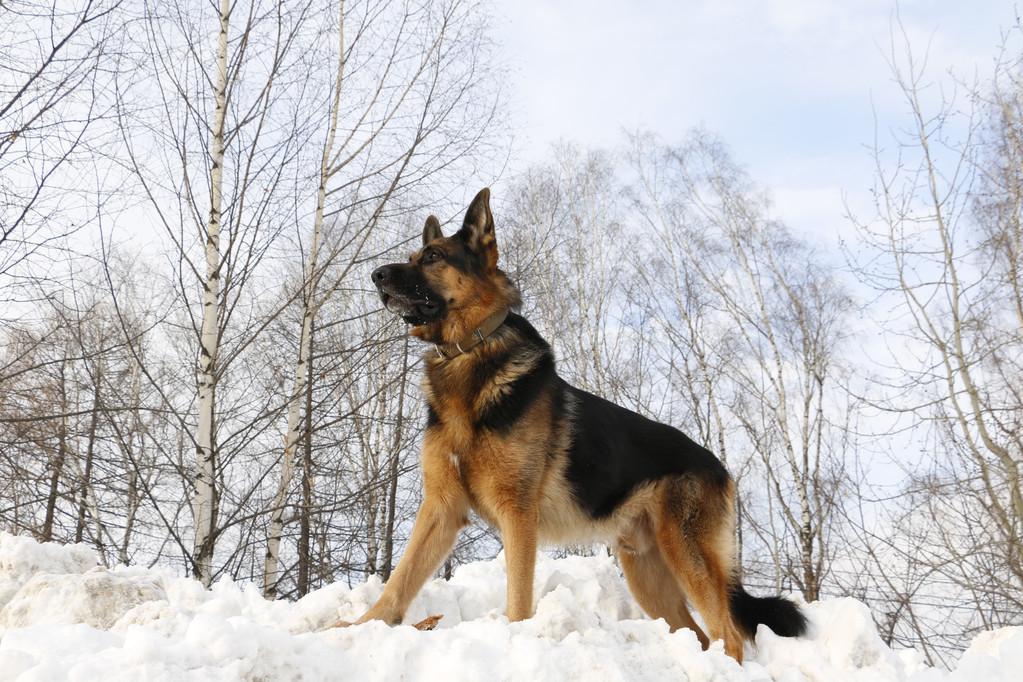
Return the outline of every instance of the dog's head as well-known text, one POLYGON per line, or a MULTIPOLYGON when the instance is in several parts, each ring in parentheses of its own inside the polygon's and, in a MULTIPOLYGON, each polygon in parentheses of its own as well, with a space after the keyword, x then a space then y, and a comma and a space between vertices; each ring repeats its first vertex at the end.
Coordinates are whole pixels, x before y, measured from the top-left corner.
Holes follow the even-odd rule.
POLYGON ((490 191, 485 188, 476 195, 466 212, 461 229, 449 238, 444 236, 437 218, 431 215, 426 220, 422 238, 422 248, 411 255, 408 262, 384 265, 373 271, 372 278, 386 309, 400 316, 413 327, 411 334, 434 343, 454 343, 466 337, 490 315, 504 308, 516 308, 520 303, 519 293, 506 274, 497 267, 498 255, 493 216, 489 204, 490 191))

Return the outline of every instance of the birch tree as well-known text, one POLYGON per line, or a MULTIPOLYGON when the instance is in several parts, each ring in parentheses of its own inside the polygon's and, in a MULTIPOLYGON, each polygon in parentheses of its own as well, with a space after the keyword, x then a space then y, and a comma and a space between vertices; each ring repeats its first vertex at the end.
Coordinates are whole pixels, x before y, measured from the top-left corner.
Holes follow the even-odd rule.
POLYGON ((934 628, 961 645, 975 629, 1018 623, 1023 585, 1023 486, 1021 482, 1023 402, 1018 386, 1023 354, 1021 281, 1020 178, 1020 73, 1018 55, 1005 51, 989 80, 947 88, 935 99, 925 63, 896 24, 890 56, 892 75, 909 113, 905 128, 875 145, 874 217, 855 219, 862 251, 853 254, 859 277, 893 305, 894 315, 877 321, 899 343, 895 355, 878 359, 872 403, 884 412, 912 419, 926 455, 919 461, 901 461, 911 478, 902 491, 906 502, 897 513, 899 530, 917 533, 912 550, 895 556, 931 574, 931 584, 944 583, 933 595, 964 600, 973 610, 967 614, 944 610, 934 628))
POLYGON ((627 315, 630 268, 624 267, 632 247, 631 237, 624 220, 617 158, 613 153, 560 144, 552 148, 549 161, 531 167, 511 184, 503 212, 509 233, 506 266, 523 291, 526 312, 553 341, 562 372, 578 385, 604 396, 649 411, 658 409, 650 404, 636 364, 644 347, 623 323, 627 315))
POLYGON ((337 3, 336 48, 331 57, 336 67, 324 118, 325 139, 320 156, 308 250, 303 271, 298 356, 288 401, 278 484, 272 501, 263 574, 264 594, 276 595, 285 510, 292 491, 302 398, 307 392, 308 367, 312 354, 310 331, 323 305, 338 292, 350 287, 349 277, 364 275, 360 267, 367 247, 374 230, 383 223, 395 225, 411 212, 423 187, 441 187, 465 161, 481 159, 489 147, 484 141, 497 121, 497 91, 486 79, 492 68, 486 61, 481 20, 474 4, 458 1, 425 3, 412 9, 399 3, 383 3, 372 8, 337 3), (321 249, 328 219, 333 229, 325 249, 321 249), (379 73, 377 82, 367 82, 357 73, 379 73), (339 121, 351 132, 338 137, 339 121))
POLYGON ((196 444, 195 491, 192 505, 195 528, 192 559, 196 577, 206 585, 212 581, 212 567, 216 530, 216 460, 214 426, 215 412, 216 366, 219 347, 219 332, 222 309, 220 289, 220 228, 222 217, 224 157, 228 78, 227 63, 228 35, 231 7, 229 0, 221 0, 219 7, 219 26, 215 67, 214 108, 211 136, 209 183, 210 189, 209 215, 205 231, 205 277, 202 284, 200 343, 197 383, 198 392, 196 444))
POLYGON ((670 147, 643 136, 633 138, 631 157, 637 179, 637 210, 657 238, 650 250, 642 251, 640 271, 653 294, 653 316, 675 353, 668 358, 668 380, 681 387, 706 443, 720 450, 740 477, 745 525, 771 560, 768 575, 778 582, 789 577, 809 600, 817 599, 831 560, 829 532, 837 522, 842 478, 840 452, 834 448, 844 420, 839 379, 843 370, 836 354, 843 341, 842 322, 851 305, 848 297, 811 251, 768 214, 766 199, 733 163, 717 140, 697 132, 682 146, 670 147), (743 432, 743 439, 728 444, 724 434, 734 426, 743 432))
POLYGON ((240 372, 257 337, 288 301, 260 302, 248 294, 278 236, 294 223, 288 216, 288 204, 294 206, 296 191, 288 175, 301 162, 304 137, 301 91, 291 87, 305 66, 297 42, 309 29, 310 2, 283 7, 272 3, 233 4, 225 0, 215 7, 186 1, 148 5, 138 20, 145 26, 150 47, 141 62, 138 76, 119 81, 119 114, 124 153, 138 189, 148 199, 150 213, 169 241, 176 263, 166 282, 178 291, 176 330, 192 328, 195 401, 184 401, 155 372, 144 368, 143 375, 160 393, 182 429, 191 434, 195 455, 187 480, 192 514, 192 538, 179 547, 192 573, 208 585, 214 576, 217 539, 242 511, 238 502, 250 498, 259 481, 246 482, 247 490, 230 490, 231 509, 224 510, 224 477, 235 461, 253 456, 230 439, 238 433, 265 430, 272 415, 259 403, 262 396, 235 392, 223 379, 236 366, 240 372), (229 424, 218 423, 226 407, 232 417, 229 424))

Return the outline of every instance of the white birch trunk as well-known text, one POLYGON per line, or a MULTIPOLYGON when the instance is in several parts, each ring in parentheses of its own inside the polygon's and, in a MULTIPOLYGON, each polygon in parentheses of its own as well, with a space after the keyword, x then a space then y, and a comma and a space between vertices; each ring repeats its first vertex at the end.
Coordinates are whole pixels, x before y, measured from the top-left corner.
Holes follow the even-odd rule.
POLYGON ((211 201, 205 250, 207 268, 202 301, 203 311, 200 338, 201 345, 197 378, 198 401, 197 456, 195 476, 195 490, 192 503, 195 528, 192 560, 195 577, 208 587, 212 579, 212 563, 214 551, 216 514, 214 418, 215 406, 216 364, 219 342, 219 322, 221 315, 220 284, 220 240, 226 107, 228 30, 230 6, 229 0, 221 0, 219 13, 220 27, 218 40, 214 122, 212 130, 211 171, 210 175, 211 201))
MULTIPOLYGON (((131 541, 137 514, 141 504, 141 497, 139 493, 139 472, 127 460, 125 466, 128 476, 125 522, 118 554, 119 562, 125 565, 129 564, 129 556, 128 551, 131 541)), ((144 452, 145 445, 141 413, 141 369, 139 363, 133 363, 131 377, 131 408, 133 414, 131 436, 138 439, 138 453, 144 452)), ((126 452, 126 460, 130 457, 126 452)))
MULTIPOLYGON (((304 393, 307 381, 307 370, 311 353, 310 334, 313 315, 308 303, 304 303, 303 320, 300 338, 300 351, 295 373, 294 388, 289 398, 287 413, 287 424, 281 468, 281 477, 274 497, 268 533, 267 550, 264 563, 263 590, 264 596, 271 598, 276 596, 278 575, 280 542, 283 529, 283 517, 286 499, 294 473, 295 451, 301 435, 299 431, 301 397, 304 393)), ((313 248, 315 253, 319 231, 318 226, 314 231, 313 248)), ((311 269, 315 267, 315 255, 310 260, 311 269)))
POLYGON ((341 87, 344 69, 344 1, 339 6, 339 41, 338 66, 329 116, 328 130, 321 160, 312 238, 305 276, 305 292, 302 300, 303 311, 299 345, 299 357, 296 365, 293 389, 290 394, 287 409, 287 423, 281 467, 281 476, 271 509, 263 577, 263 593, 268 598, 276 597, 279 566, 279 552, 284 523, 283 518, 285 505, 292 482, 295 465, 295 450, 301 437, 299 430, 301 400, 306 390, 309 362, 311 355, 311 327, 317 311, 322 301, 315 301, 319 244, 322 230, 327 183, 330 176, 330 161, 335 141, 341 87))

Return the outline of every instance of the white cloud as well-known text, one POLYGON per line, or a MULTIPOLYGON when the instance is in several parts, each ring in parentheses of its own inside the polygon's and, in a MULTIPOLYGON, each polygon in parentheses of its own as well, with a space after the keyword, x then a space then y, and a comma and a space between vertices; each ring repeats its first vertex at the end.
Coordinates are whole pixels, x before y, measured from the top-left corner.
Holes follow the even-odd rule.
MULTIPOLYGON (((506 18, 499 36, 517 75, 510 87, 515 114, 525 136, 520 139, 520 162, 542 158, 551 142, 562 137, 598 147, 616 144, 621 128, 648 127, 668 140, 679 140, 686 130, 698 124, 720 133, 758 182, 773 190, 779 214, 797 226, 833 225, 842 221, 842 193, 859 202, 870 184, 871 163, 863 145, 873 140, 875 107, 883 130, 900 122, 906 109, 892 82, 886 60, 895 3, 890 0, 827 1, 817 0, 709 0, 623 4, 606 0, 552 2, 526 0, 502 5, 506 18)), ((899 14, 916 51, 929 46, 929 75, 939 77, 950 67, 967 74, 990 67, 1002 28, 1012 22, 1012 7, 996 3, 902 1, 899 14)))

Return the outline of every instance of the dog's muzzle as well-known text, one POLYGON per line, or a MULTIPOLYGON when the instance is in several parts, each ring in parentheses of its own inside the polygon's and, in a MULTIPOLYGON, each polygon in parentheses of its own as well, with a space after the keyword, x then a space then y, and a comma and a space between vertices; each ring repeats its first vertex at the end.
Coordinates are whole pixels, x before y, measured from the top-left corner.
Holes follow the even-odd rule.
POLYGON ((409 267, 401 263, 378 267, 371 276, 384 306, 388 311, 398 315, 407 323, 413 325, 422 325, 441 318, 444 313, 444 306, 441 298, 429 290, 421 281, 421 276, 417 277, 403 271, 409 267))

